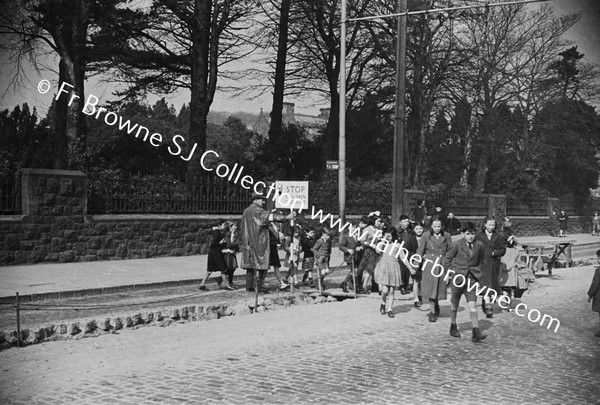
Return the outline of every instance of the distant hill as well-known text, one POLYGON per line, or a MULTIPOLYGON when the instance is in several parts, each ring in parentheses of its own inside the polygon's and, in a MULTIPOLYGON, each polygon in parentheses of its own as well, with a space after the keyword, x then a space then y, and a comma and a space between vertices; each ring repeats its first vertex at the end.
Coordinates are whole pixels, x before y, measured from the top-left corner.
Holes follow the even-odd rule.
POLYGON ((258 112, 257 114, 242 111, 232 112, 210 111, 207 118, 208 122, 214 124, 218 125, 222 125, 229 116, 235 116, 242 120, 243 123, 248 127, 252 127, 256 121, 258 117, 258 112))

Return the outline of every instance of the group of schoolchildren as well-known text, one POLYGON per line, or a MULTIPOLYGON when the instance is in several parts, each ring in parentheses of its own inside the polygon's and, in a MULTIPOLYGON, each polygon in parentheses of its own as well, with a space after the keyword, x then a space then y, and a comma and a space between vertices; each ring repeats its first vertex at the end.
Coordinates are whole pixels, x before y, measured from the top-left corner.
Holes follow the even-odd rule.
MULTIPOLYGON (((476 232, 474 224, 468 221, 461 229, 463 237, 453 242, 449 233, 443 229, 444 217, 438 212, 429 218, 425 217, 427 225, 406 215, 400 216, 398 228, 391 226, 390 218, 376 212, 363 216, 355 226, 353 235, 346 229, 341 239, 339 247, 350 270, 339 287, 347 293, 351 288, 364 295, 377 290, 381 294, 380 313, 393 319, 394 292, 397 288, 402 295, 414 291, 414 307, 420 307, 425 299, 430 303, 429 322, 435 322, 439 316, 439 300, 447 299, 447 283, 451 288, 451 319, 450 336, 461 337, 455 321, 460 299, 464 294, 468 304, 473 330, 473 342, 479 342, 487 337, 479 331, 475 291, 468 291, 466 287, 457 287, 446 278, 433 276, 432 265, 436 258, 442 261, 445 268, 454 269, 454 274, 488 286, 502 294, 502 289, 495 281, 498 276, 495 264, 503 254, 505 247, 514 243, 509 221, 506 217, 502 236, 494 235, 496 224, 493 219, 486 219, 482 232, 476 232), (432 259, 427 263, 409 261, 409 257, 415 253, 422 258, 432 259), (405 250, 394 251, 400 244, 405 250)), ((332 232, 327 226, 318 231, 304 224, 284 223, 280 231, 275 225, 271 231, 271 256, 277 256, 276 262, 271 262, 282 290, 292 285, 299 288, 298 274, 302 272, 301 284, 326 290, 325 277, 330 273, 329 264, 332 248, 332 232), (289 269, 285 278, 281 275, 277 245, 280 241, 286 253, 285 262, 289 269)), ((233 275, 238 266, 236 256, 239 249, 239 233, 235 222, 227 221, 212 228, 207 268, 208 272, 220 272, 221 276, 215 279, 220 289, 234 290, 233 275)), ((594 298, 593 310, 600 313, 600 266, 588 293, 590 300, 594 298)), ((487 317, 492 317, 492 302, 482 299, 482 308, 487 317)), ((201 282, 199 289, 207 292, 206 277, 201 282)), ((600 264, 600 251, 597 251, 598 259, 600 264)))
MULTIPOLYGON (((303 272, 301 283, 305 286, 325 288, 324 277, 330 273, 329 266, 332 247, 331 235, 332 231, 328 228, 324 228, 318 232, 312 228, 296 224, 284 223, 279 229, 273 222, 269 224, 269 234, 270 250, 269 265, 274 268, 275 277, 278 281, 281 289, 285 289, 292 285, 299 288, 298 273, 303 272), (280 271, 281 265, 278 249, 280 243, 286 253, 284 264, 289 268, 287 275, 283 276, 280 271), (312 277, 314 272, 317 277, 312 277)), ((232 221, 226 221, 210 229, 210 244, 207 263, 207 276, 201 282, 198 288, 203 291, 209 291, 206 282, 212 272, 220 272, 219 276, 215 278, 218 288, 233 290, 240 288, 234 284, 233 275, 238 266, 236 255, 239 251, 240 237, 237 224, 232 221)), ((260 275, 264 280, 264 271, 260 275)))

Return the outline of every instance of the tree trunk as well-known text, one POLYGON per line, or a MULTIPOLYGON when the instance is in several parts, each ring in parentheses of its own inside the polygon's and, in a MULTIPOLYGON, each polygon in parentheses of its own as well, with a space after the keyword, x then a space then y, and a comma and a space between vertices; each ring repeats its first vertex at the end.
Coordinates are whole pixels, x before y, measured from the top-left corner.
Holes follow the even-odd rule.
MULTIPOLYGON (((190 22, 191 36, 192 40, 191 59, 192 63, 189 135, 187 145, 186 157, 191 151, 196 142, 200 151, 204 151, 206 147, 206 135, 207 117, 212 99, 209 93, 209 76, 211 65, 210 49, 211 33, 211 1, 195 0, 193 17, 190 22)), ((191 160, 188 166, 189 184, 195 184, 197 177, 202 171, 199 158, 191 160)))
POLYGON ((478 166, 474 181, 474 191, 477 193, 483 193, 485 189, 486 182, 489 165, 490 143, 488 137, 486 136, 480 147, 480 152, 478 162, 478 166))
POLYGON ((85 96, 84 92, 85 80, 86 52, 86 41, 89 18, 90 7, 89 0, 77 0, 75 6, 76 10, 73 17, 72 26, 72 45, 70 50, 71 54, 70 76, 71 84, 74 86, 73 93, 79 97, 69 106, 68 131, 69 137, 73 140, 74 144, 73 152, 76 159, 78 168, 85 170, 87 168, 86 162, 87 142, 85 116, 83 112, 83 108, 85 104, 85 96))
POLYGON ((286 63, 288 40, 288 27, 290 6, 291 0, 282 0, 280 14, 279 34, 274 87, 272 110, 270 116, 271 117, 270 126, 268 134, 269 142, 272 146, 278 145, 281 141, 282 123, 282 115, 284 96, 286 63))
POLYGON ((59 23, 52 21, 48 22, 44 29, 51 33, 60 57, 59 66, 59 87, 64 81, 73 87, 65 87, 67 94, 60 94, 57 104, 56 113, 56 155, 54 163, 55 168, 65 169, 71 166, 81 169, 85 166, 86 139, 85 118, 83 107, 85 102, 84 95, 86 56, 86 39, 89 20, 89 0, 78 0, 73 4, 67 5, 73 8, 71 12, 61 16, 64 20, 59 23), (69 142, 73 143, 72 154, 68 150, 69 142))
MULTIPOLYGON (((55 115, 54 119, 55 123, 54 131, 55 135, 54 165, 54 169, 66 170, 68 167, 68 148, 67 125, 68 97, 59 97, 56 101, 55 115)), ((66 73, 66 69, 64 61, 60 58, 59 65, 59 83, 68 81, 66 73)))

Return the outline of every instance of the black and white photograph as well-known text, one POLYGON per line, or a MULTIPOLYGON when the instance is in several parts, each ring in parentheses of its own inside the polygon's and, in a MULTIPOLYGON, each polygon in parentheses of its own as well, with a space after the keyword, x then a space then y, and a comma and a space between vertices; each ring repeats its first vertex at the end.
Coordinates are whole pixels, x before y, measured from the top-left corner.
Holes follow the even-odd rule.
POLYGON ((473 404, 600 404, 600 0, 1 0, 0 27, 0 404, 473 404))

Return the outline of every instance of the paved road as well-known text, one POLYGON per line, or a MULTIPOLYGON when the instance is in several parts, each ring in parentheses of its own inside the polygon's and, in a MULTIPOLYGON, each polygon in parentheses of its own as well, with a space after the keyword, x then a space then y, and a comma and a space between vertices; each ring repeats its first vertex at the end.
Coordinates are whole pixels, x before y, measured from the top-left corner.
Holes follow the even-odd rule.
POLYGON ((584 297, 593 272, 592 266, 575 270, 557 269, 554 279, 539 277, 536 289, 522 299, 529 307, 559 318, 562 323, 557 334, 506 311, 480 323, 490 336, 483 344, 474 344, 470 340, 468 311, 461 310, 458 321, 463 337, 457 340, 448 336, 449 303, 442 303, 442 318, 436 323, 427 322, 425 305, 421 310, 413 309, 410 302, 402 301, 395 307, 396 319, 379 316, 377 299, 348 300, 340 303, 300 306, 246 316, 177 325, 164 328, 150 327, 75 341, 53 342, 0 352, 0 404, 98 403, 167 404, 183 403, 333 403, 505 404, 600 404, 600 339, 593 337, 599 326, 597 314, 592 313, 584 297))

